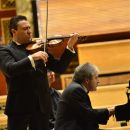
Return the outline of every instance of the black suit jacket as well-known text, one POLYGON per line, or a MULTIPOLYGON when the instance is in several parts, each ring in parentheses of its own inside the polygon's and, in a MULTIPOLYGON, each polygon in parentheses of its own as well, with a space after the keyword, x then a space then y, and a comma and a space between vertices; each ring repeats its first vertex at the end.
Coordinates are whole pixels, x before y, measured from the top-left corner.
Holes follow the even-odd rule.
POLYGON ((50 129, 53 129, 54 127, 55 122, 56 118, 57 107, 61 94, 60 92, 59 92, 55 89, 51 87, 50 88, 51 102, 52 106, 52 110, 50 115, 49 122, 50 129))
POLYGON ((59 73, 62 73, 67 67, 73 55, 67 48, 61 57, 60 61, 55 59, 54 58, 53 56, 49 54, 49 58, 45 68, 43 61, 39 61, 35 62, 36 66, 36 70, 32 67, 31 63, 28 57, 29 53, 22 47, 17 45, 13 42, 12 41, 9 45, 0 47, 0 67, 2 71, 6 78, 8 89, 8 93, 5 112, 8 115, 28 115, 32 113, 38 108, 40 108, 43 113, 48 113, 49 115, 50 109, 50 96, 48 84, 47 75, 47 69, 49 69, 59 73))
POLYGON ((85 91, 81 85, 75 82, 72 82, 64 91, 62 94, 61 98, 58 105, 57 117, 56 119, 55 130, 98 130, 98 124, 106 124, 108 119, 109 119, 109 113, 107 109, 94 109, 92 108, 90 100, 88 95, 85 91))

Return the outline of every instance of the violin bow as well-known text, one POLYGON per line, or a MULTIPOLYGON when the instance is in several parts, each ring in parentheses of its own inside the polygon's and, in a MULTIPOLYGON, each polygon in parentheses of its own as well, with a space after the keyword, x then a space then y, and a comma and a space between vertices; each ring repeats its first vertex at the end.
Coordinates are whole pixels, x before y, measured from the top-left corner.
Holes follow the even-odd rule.
MULTIPOLYGON (((43 43, 44 42, 43 50, 45 53, 46 49, 47 42, 48 32, 48 0, 45 0, 46 4, 46 10, 45 15, 46 19, 45 22, 45 40, 43 37, 43 31, 42 27, 39 27, 40 37, 43 41, 44 39, 43 43)), ((40 13, 41 13, 39 8, 37 8, 38 11, 38 16, 40 20, 41 18, 40 13)), ((37 3, 37 7, 38 7, 39 3, 40 0, 36 0, 38 1, 35 3, 37 3)), ((41 23, 38 19, 39 25, 41 25, 41 23)))
POLYGON ((45 28, 46 26, 45 38, 44 51, 46 51, 47 40, 48 32, 48 0, 44 0, 46 1, 46 24, 45 28))
MULTIPOLYGON (((46 1, 46 16, 45 29, 46 27, 45 34, 45 42, 43 48, 44 46, 43 51, 46 52, 47 38, 48 33, 47 35, 48 31, 47 33, 48 29, 48 0, 44 0, 46 1)), ((43 36, 42 28, 39 28, 40 34, 40 38, 43 39, 43 37, 42 34, 43 36)), ((38 4, 38 0, 37 0, 37 4, 38 4)), ((39 24, 40 26, 40 22, 39 20, 39 24)), ((45 65, 46 67, 46 62, 45 65)), ((40 12, 39 10, 38 12, 40 12)), ((40 13, 39 16, 40 17, 40 13)), ((38 8, 38 5, 37 6, 38 8)), ((42 18, 40 18, 40 19, 41 19, 42 18)))

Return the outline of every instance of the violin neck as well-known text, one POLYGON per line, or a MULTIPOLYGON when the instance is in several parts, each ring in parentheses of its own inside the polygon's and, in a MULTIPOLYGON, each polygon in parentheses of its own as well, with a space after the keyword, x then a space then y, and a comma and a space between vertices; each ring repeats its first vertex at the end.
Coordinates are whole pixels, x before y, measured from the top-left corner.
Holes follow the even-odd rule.
POLYGON ((58 39, 70 38, 71 36, 70 35, 62 36, 58 35, 60 36, 51 36, 47 38, 47 40, 51 40, 58 39))
MULTIPOLYGON (((56 40, 61 40, 66 38, 70 38, 71 36, 70 35, 62 36, 58 35, 60 36, 56 36, 48 37, 47 39, 48 41, 58 39, 56 40)), ((88 36, 79 36, 78 39, 77 43, 83 43, 87 42, 88 38, 88 36)))

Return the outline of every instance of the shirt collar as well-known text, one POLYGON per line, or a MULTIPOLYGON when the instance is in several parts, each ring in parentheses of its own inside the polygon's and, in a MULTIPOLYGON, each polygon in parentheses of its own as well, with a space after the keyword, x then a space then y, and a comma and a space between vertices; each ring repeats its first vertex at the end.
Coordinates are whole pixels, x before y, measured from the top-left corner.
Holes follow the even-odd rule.
POLYGON ((13 40, 13 42, 17 43, 15 44, 19 46, 20 44, 21 46, 21 44, 17 42, 13 40))
POLYGON ((86 93, 88 93, 89 92, 86 87, 82 84, 82 86, 86 93))

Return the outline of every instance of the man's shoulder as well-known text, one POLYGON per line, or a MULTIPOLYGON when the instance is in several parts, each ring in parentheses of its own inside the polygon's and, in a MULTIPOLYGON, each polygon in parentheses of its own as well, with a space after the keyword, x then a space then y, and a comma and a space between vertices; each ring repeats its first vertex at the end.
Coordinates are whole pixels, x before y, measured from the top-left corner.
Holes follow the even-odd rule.
POLYGON ((73 93, 74 91, 78 91, 79 89, 83 89, 81 85, 79 83, 75 82, 71 82, 65 89, 63 92, 64 93, 73 93))
POLYGON ((50 90, 51 95, 56 95, 60 96, 61 94, 59 91, 54 88, 51 87, 50 90))
POLYGON ((71 89, 75 89, 82 88, 81 84, 80 84, 76 82, 71 82, 67 88, 71 89))
POLYGON ((11 42, 7 44, 4 44, 0 45, 0 49, 7 49, 11 47, 12 47, 13 43, 11 42))
POLYGON ((4 50, 9 50, 10 46, 10 44, 3 44, 5 45, 0 45, 0 49, 1 51, 4 50))

